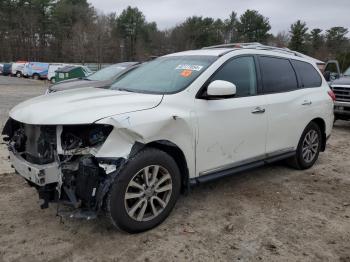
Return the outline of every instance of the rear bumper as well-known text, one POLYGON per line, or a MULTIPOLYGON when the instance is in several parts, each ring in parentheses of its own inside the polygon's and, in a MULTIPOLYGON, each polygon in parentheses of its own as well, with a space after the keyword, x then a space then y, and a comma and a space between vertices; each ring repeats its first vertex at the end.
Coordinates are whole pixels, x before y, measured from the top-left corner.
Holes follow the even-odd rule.
POLYGON ((61 181, 62 176, 60 168, 58 163, 54 162, 49 164, 41 165, 34 164, 27 161, 19 154, 15 152, 11 151, 9 153, 11 162, 17 173, 24 178, 29 181, 39 186, 43 186, 61 181))

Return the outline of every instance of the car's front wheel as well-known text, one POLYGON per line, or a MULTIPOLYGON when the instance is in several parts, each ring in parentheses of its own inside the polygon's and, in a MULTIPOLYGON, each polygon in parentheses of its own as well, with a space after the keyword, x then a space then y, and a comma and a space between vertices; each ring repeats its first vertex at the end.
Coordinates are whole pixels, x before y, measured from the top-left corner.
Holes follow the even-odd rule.
POLYGON ((312 167, 317 160, 321 149, 322 141, 322 136, 320 128, 315 122, 311 122, 305 129, 300 139, 296 153, 296 154, 293 158, 289 159, 289 164, 295 168, 300 169, 307 169, 312 167))
POLYGON ((130 233, 135 233, 148 230, 156 226, 165 220, 173 208, 179 195, 180 191, 181 179, 179 169, 174 159, 166 153, 160 150, 151 148, 143 150, 130 160, 117 176, 107 196, 106 203, 107 214, 115 226, 130 233))

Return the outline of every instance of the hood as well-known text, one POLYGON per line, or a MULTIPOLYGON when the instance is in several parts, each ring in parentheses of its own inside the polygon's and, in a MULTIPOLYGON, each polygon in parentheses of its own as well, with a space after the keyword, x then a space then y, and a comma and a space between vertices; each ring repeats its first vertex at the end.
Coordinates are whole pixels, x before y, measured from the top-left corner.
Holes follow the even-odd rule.
POLYGON ((61 82, 58 83, 50 87, 49 88, 50 91, 54 91, 55 92, 67 90, 75 88, 92 87, 102 87, 111 85, 112 81, 92 81, 86 80, 76 79, 74 80, 69 80, 61 82))
POLYGON ((154 108, 159 105, 162 99, 163 95, 145 94, 105 89, 89 88, 83 88, 81 89, 75 89, 67 91, 59 92, 41 96, 31 99, 19 104, 10 111, 10 117, 15 120, 26 124, 43 125, 59 125, 82 124, 88 124, 109 116, 154 108))
POLYGON ((332 85, 350 85, 350 77, 348 76, 344 76, 340 78, 335 80, 330 84, 332 85))

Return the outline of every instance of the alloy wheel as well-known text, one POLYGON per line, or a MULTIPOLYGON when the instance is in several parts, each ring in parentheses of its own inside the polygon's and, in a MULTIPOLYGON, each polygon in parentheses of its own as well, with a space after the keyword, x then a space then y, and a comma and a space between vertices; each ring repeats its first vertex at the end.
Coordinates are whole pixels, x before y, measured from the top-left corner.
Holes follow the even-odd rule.
POLYGON ((302 147, 302 156, 305 162, 310 163, 314 160, 318 152, 319 146, 319 137, 318 133, 314 130, 310 130, 305 136, 302 147))
POLYGON ((125 207, 128 214, 131 218, 137 221, 150 221, 159 215, 168 205, 172 192, 172 188, 173 188, 171 176, 168 171, 168 170, 161 166, 157 165, 152 165, 144 168, 135 174, 128 184, 124 197, 125 207))

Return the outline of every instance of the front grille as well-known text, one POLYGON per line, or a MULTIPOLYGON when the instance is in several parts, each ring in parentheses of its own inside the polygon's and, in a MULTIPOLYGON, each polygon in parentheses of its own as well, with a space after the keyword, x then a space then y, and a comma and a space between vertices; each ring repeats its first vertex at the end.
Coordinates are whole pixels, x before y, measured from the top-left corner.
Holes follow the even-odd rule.
POLYGON ((348 87, 342 87, 332 86, 332 89, 336 97, 336 99, 337 101, 350 102, 350 86, 348 87))

